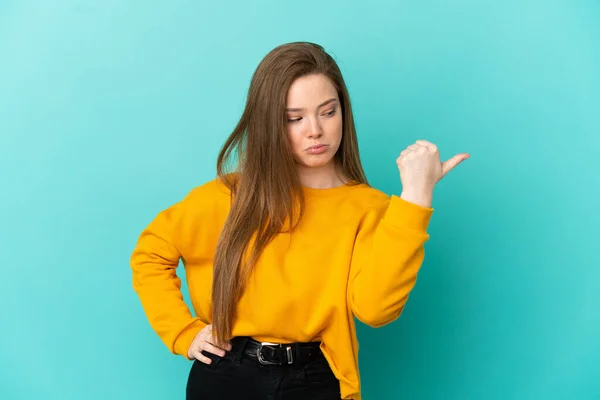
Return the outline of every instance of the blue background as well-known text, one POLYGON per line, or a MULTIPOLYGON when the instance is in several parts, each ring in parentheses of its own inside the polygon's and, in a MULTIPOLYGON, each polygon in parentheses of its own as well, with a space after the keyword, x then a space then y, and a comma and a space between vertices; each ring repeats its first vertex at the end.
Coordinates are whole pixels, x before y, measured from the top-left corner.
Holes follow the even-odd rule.
POLYGON ((303 40, 321 43, 337 60, 347 81, 355 111, 362 159, 371 184, 389 194, 400 194, 401 187, 395 160, 403 148, 421 138, 437 143, 444 159, 465 151, 472 155, 437 185, 425 263, 402 318, 378 330, 359 325, 360 355, 364 399, 600 399, 600 278, 598 150, 600 146, 600 4, 596 1, 361 1, 247 2, 151 1, 0 1, 0 256, 3 264, 0 282, 0 399, 182 399, 190 363, 169 353, 150 328, 131 286, 129 257, 140 232, 160 210, 179 200, 194 186, 214 178, 217 151, 240 117, 252 73, 265 54, 280 43, 303 40))

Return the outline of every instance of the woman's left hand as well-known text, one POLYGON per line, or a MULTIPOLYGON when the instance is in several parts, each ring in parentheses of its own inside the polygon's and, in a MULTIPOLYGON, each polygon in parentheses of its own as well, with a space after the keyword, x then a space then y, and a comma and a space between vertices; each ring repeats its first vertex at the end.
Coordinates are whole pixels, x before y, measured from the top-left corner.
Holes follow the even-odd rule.
POLYGON ((429 207, 434 187, 447 173, 463 161, 471 156, 466 153, 456 155, 444 162, 441 162, 437 146, 432 143, 425 140, 418 140, 401 152, 396 162, 398 166, 403 190, 402 197, 410 201, 429 207))

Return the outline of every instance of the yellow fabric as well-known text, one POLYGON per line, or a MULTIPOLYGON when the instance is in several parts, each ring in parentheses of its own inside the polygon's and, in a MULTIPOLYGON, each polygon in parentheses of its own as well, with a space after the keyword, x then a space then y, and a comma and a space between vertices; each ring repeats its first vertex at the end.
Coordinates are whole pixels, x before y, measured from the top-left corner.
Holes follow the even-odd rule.
MULTIPOLYGON (((233 336, 250 336, 260 341, 287 343, 320 340, 322 349, 340 383, 341 396, 345 399, 361 399, 358 363, 358 345, 353 317, 373 327, 380 327, 398 318, 416 281, 417 274, 424 258, 424 243, 430 238, 426 232, 433 210, 408 202, 395 195, 389 196, 378 190, 362 184, 328 189, 303 188, 307 198, 305 215, 298 228, 290 233, 281 233, 264 251, 251 275, 238 307, 238 318, 233 328, 233 336)), ((181 201, 159 213, 143 231, 131 258, 134 289, 138 294, 152 328, 173 353, 185 356, 194 336, 212 320, 211 300, 213 256, 218 237, 230 208, 229 190, 218 180, 213 180, 195 188, 181 201), (184 302, 175 270, 181 257, 185 266, 189 291, 195 314, 195 318, 184 302)))

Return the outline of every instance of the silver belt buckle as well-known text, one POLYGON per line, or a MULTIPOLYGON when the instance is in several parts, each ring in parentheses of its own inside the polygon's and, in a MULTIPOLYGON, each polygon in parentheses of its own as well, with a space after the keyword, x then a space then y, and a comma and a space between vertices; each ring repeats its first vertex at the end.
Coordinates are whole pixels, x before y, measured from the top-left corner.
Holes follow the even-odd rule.
MULTIPOLYGON (((260 363, 264 365, 282 365, 282 363, 272 362, 264 359, 261 351, 264 346, 270 346, 283 347, 283 344, 267 342, 261 342, 257 350, 257 357, 260 363)), ((291 346, 286 346, 286 352, 288 360, 288 364, 293 364, 293 354, 291 346)))

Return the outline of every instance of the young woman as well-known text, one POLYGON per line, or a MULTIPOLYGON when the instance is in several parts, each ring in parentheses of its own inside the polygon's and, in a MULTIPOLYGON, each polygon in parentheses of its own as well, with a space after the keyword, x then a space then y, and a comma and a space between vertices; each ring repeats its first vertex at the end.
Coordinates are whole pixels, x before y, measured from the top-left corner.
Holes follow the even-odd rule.
POLYGON ((194 360, 187 382, 187 399, 311 399, 361 399, 355 318, 370 326, 379 327, 398 318, 411 291, 424 258, 434 185, 450 170, 470 156, 462 153, 442 163, 435 145, 422 139, 404 149, 396 160, 402 185, 401 196, 389 196, 369 186, 361 165, 350 98, 340 70, 334 60, 317 44, 303 42, 281 45, 266 55, 253 75, 243 116, 218 155, 217 178, 192 189, 182 200, 159 213, 143 232, 131 257, 133 284, 153 329, 172 352, 194 360), (175 270, 182 259, 195 318, 184 302, 175 270), (232 153, 238 155, 233 168, 227 169, 232 153))

